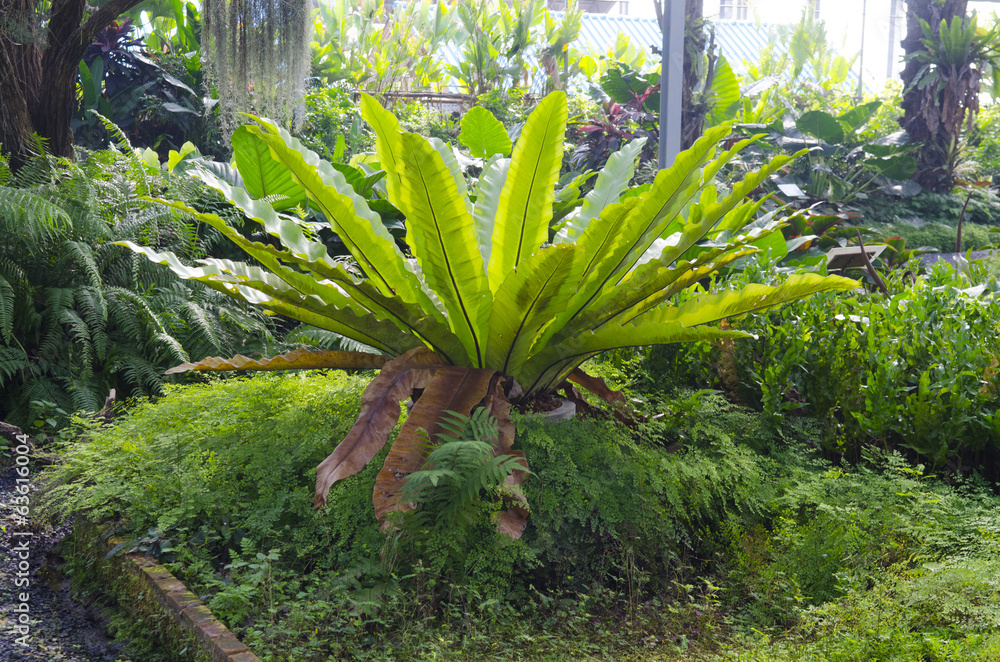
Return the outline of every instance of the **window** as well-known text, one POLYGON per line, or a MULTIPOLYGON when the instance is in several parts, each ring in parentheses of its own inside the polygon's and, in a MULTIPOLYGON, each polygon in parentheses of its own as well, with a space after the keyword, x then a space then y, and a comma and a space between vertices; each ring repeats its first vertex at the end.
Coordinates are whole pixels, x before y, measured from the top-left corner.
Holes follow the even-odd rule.
POLYGON ((749 19, 749 0, 720 0, 719 20, 733 20, 744 21, 749 19))

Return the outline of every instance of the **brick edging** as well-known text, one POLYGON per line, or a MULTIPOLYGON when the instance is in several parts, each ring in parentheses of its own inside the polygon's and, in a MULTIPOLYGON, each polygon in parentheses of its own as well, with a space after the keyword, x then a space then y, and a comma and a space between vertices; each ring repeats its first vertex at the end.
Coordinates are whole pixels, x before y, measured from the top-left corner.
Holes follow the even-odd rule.
MULTIPOLYGON (((193 635, 213 662, 261 662, 224 624, 217 620, 209 609, 181 582, 163 566, 141 554, 125 554, 123 563, 128 565, 131 572, 137 574, 164 610, 168 612, 178 625, 193 635)), ((106 542, 109 549, 122 541, 113 539, 106 542)))
MULTIPOLYGON (((197 642, 211 662, 262 662, 259 657, 252 653, 190 590, 164 567, 151 558, 137 553, 113 556, 99 563, 113 563, 134 576, 145 592, 149 594, 178 627, 197 642)), ((92 542, 101 553, 102 558, 117 545, 126 541, 114 538, 102 541, 98 538, 92 542)), ((86 523, 79 529, 90 529, 83 537, 93 536, 93 528, 86 523)))

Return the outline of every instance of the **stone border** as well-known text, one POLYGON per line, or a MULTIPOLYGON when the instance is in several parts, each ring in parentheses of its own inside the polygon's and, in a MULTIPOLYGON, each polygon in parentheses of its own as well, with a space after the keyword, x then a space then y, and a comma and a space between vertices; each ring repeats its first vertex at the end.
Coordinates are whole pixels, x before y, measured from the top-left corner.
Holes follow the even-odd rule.
MULTIPOLYGON (((133 578, 139 589, 159 605, 159 610, 169 616, 182 635, 196 643, 202 650, 202 654, 195 653, 195 659, 213 662, 262 662, 260 658, 251 652, 225 625, 215 618, 211 611, 181 582, 154 559, 138 553, 118 555, 102 560, 116 545, 126 542, 119 538, 102 540, 97 528, 88 522, 78 522, 74 529, 74 537, 79 536, 79 542, 99 555, 97 565, 112 566, 120 573, 125 572, 133 578)), ((116 581, 116 575, 111 575, 112 581, 116 581)), ((127 605, 119 605, 124 609, 128 610, 127 605)))

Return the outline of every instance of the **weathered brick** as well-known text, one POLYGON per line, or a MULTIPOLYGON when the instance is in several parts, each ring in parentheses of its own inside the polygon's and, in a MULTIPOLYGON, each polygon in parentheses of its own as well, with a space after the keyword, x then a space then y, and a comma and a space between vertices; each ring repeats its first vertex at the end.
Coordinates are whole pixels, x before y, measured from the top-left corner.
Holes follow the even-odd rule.
POLYGON ((229 634, 229 630, 220 622, 216 620, 202 622, 197 624, 194 633, 200 642, 205 646, 206 650, 209 650, 214 640, 225 634, 229 634))
POLYGON ((154 581, 161 579, 173 578, 170 572, 165 569, 162 565, 152 565, 141 568, 143 573, 149 580, 154 581))
POLYGON ((261 662, 260 658, 248 651, 243 652, 232 655, 229 656, 228 662, 261 662))
POLYGON ((195 605, 189 605, 182 610, 181 617, 182 623, 186 629, 193 631, 198 623, 214 620, 214 616, 207 607, 200 603, 195 605))
POLYGON ((227 633, 213 639, 213 649, 211 653, 213 662, 229 662, 229 659, 232 655, 248 651, 248 648, 233 635, 227 631, 227 633))

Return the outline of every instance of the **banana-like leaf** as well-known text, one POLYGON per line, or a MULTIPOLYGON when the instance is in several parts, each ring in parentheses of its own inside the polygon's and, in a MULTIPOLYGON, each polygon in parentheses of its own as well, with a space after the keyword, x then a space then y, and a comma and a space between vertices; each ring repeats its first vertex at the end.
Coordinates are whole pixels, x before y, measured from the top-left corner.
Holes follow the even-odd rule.
POLYGON ((409 504, 400 503, 398 496, 408 475, 422 468, 427 452, 425 438, 436 439, 441 434, 450 434, 449 430, 441 424, 444 411, 451 411, 467 416, 485 397, 495 371, 451 366, 437 369, 411 410, 376 479, 373 496, 376 518, 383 522, 388 513, 409 509, 409 504), (426 431, 426 437, 418 433, 419 429, 426 431))
POLYGON ((495 294, 492 311, 489 320, 489 334, 486 352, 486 365, 495 366, 502 374, 508 374, 510 368, 524 362, 539 333, 556 315, 564 310, 575 291, 582 268, 582 251, 574 245, 560 245, 537 250, 517 267, 505 280, 495 294))
POLYGON ((293 180, 286 168, 272 158, 267 144, 248 130, 248 126, 241 126, 233 133, 232 142, 234 159, 245 188, 254 199, 278 197, 271 205, 277 210, 294 207, 305 202, 306 196, 304 189, 293 180))
POLYGON ((584 249, 586 260, 579 288, 565 311, 559 315, 548 328, 542 342, 558 333, 562 336, 564 328, 587 309, 606 287, 613 287, 612 279, 617 272, 627 266, 630 260, 638 260, 670 223, 696 195, 701 185, 700 167, 715 155, 715 142, 725 134, 725 127, 711 129, 688 150, 679 154, 671 168, 660 172, 649 190, 640 195, 606 207, 597 219, 593 220, 581 234, 576 243, 584 249))
POLYGON ((490 289, 495 292, 507 276, 519 263, 548 240, 548 231, 555 196, 554 189, 560 171, 567 114, 565 93, 557 92, 549 95, 539 103, 526 122, 515 146, 508 175, 500 195, 493 234, 493 245, 488 268, 490 289))
POLYGON ((593 329, 618 315, 630 320, 665 301, 681 290, 738 259, 757 252, 756 243, 769 236, 782 237, 780 230, 782 223, 777 221, 755 228, 724 243, 699 246, 700 250, 696 252, 689 247, 703 234, 705 226, 714 222, 712 218, 701 219, 701 225, 693 224, 663 240, 663 250, 658 258, 638 266, 616 287, 610 288, 568 327, 560 334, 560 338, 578 329, 593 329))
POLYGON ((318 466, 314 504, 317 508, 325 504, 331 486, 337 481, 356 474, 379 452, 386 442, 389 434, 398 422, 400 411, 400 401, 409 397, 414 389, 426 387, 436 372, 446 365, 445 360, 424 347, 418 347, 386 363, 380 372, 367 387, 362 397, 361 410, 356 423, 334 451, 318 466))
MULTIPOLYGON (((383 337, 373 344, 370 329, 361 328, 362 335, 346 324, 358 322, 360 313, 371 315, 376 321, 389 320, 402 330, 413 335, 447 357, 462 357, 464 349, 455 336, 433 313, 436 309, 431 302, 424 306, 404 301, 402 297, 386 297, 379 292, 370 280, 356 278, 340 265, 331 265, 324 245, 306 238, 301 229, 293 220, 279 215, 265 202, 252 200, 242 189, 235 189, 202 172, 201 177, 211 186, 225 195, 249 217, 260 223, 268 233, 279 238, 290 247, 284 250, 247 239, 217 215, 200 213, 182 203, 152 199, 190 214, 213 227, 259 261, 272 272, 304 295, 314 295, 333 305, 354 310, 354 315, 345 320, 333 316, 334 326, 312 317, 294 316, 298 320, 334 331, 393 354, 400 354, 391 347, 412 348, 412 343, 387 343, 383 337), (301 270, 313 272, 332 283, 325 283, 301 270), (338 292, 343 292, 347 298, 331 300, 338 292), (288 262, 301 268, 299 271, 280 262, 288 262)), ((176 267, 179 262, 170 266, 177 273, 182 273, 176 267)))
POLYGON ((192 371, 275 371, 299 369, 329 369, 366 370, 382 368, 390 358, 385 355, 343 351, 297 349, 288 353, 258 360, 239 355, 226 359, 219 357, 211 357, 195 362, 186 362, 167 370, 164 374, 176 374, 192 371))
POLYGON ((420 266, 427 284, 439 296, 447 311, 451 329, 461 341, 468 356, 467 362, 476 367, 484 366, 485 336, 490 312, 491 296, 471 217, 463 201, 454 190, 452 178, 439 153, 426 141, 413 134, 403 134, 400 139, 402 154, 400 177, 400 207, 407 216, 407 239, 420 266))
POLYGON ((557 244, 561 243, 574 242, 584 232, 591 221, 599 216, 604 209, 617 201, 634 176, 635 160, 645 143, 647 138, 643 137, 632 141, 610 156, 605 166, 598 175, 593 189, 585 197, 579 212, 569 220, 557 234, 553 242, 557 244))

